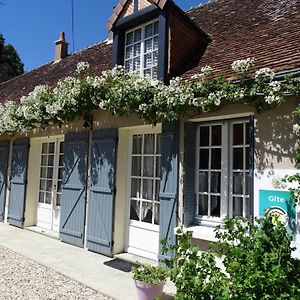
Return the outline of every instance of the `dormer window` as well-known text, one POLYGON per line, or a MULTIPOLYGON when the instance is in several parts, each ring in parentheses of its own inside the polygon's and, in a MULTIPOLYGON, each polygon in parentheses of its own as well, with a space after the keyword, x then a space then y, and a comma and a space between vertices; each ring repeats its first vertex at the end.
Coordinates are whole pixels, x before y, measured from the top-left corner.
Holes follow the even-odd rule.
POLYGON ((157 73, 158 63, 158 49, 159 27, 159 21, 155 20, 130 30, 125 33, 125 55, 124 59, 125 71, 126 74, 131 73, 139 74, 140 76, 144 76, 156 80, 158 77, 157 73))

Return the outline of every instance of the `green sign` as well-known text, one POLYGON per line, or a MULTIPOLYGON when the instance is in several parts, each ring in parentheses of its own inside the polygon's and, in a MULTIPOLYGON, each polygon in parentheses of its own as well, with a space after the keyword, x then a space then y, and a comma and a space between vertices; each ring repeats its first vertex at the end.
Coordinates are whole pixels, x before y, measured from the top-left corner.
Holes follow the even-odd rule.
POLYGON ((266 215, 273 217, 279 218, 279 220, 285 224, 288 232, 293 235, 296 233, 296 211, 294 203, 291 197, 291 193, 287 191, 267 190, 259 190, 259 212, 260 218, 266 215))

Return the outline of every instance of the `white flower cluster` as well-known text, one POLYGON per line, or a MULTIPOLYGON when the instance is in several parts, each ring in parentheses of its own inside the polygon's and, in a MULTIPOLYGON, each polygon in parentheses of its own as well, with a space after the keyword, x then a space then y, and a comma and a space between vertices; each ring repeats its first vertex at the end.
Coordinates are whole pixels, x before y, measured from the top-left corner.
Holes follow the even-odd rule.
POLYGON ((300 136, 300 125, 298 124, 294 124, 293 127, 293 133, 298 136, 300 136))
POLYGON ((249 72, 250 68, 254 66, 255 59, 253 58, 246 58, 248 59, 237 60, 233 62, 231 66, 233 71, 239 74, 247 74, 245 73, 249 72))
POLYGON ((0 114, 1 118, 0 127, 0 133, 5 132, 13 132, 17 130, 19 123, 17 122, 17 118, 15 118, 13 117, 17 109, 17 105, 15 102, 9 101, 3 104, 0 103, 0 114))
POLYGON ((255 79, 257 80, 264 79, 273 80, 275 75, 273 71, 269 68, 263 68, 259 69, 259 70, 255 72, 255 79))
POLYGON ((76 72, 77 74, 81 74, 90 68, 90 66, 88 62, 79 62, 77 65, 76 72))
POLYGON ((196 74, 192 76, 191 75, 191 79, 195 80, 200 79, 202 80, 206 78, 211 76, 213 73, 213 68, 207 65, 206 66, 201 68, 201 73, 196 74))
POLYGON ((216 91, 218 92, 213 92, 208 95, 208 100, 212 102, 216 106, 220 106, 222 98, 224 97, 224 92, 222 91, 216 91))

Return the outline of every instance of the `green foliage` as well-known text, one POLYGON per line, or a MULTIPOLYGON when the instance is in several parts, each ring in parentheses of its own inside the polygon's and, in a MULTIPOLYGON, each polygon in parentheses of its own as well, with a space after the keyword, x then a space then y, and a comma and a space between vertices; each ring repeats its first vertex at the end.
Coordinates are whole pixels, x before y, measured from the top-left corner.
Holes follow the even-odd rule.
POLYGON ((0 35, 0 60, 6 61, 11 67, 13 71, 15 76, 18 76, 24 73, 24 65, 19 56, 16 50, 13 45, 9 44, 5 44, 5 39, 1 33, 0 35))
POLYGON ((156 285, 160 284, 161 282, 166 280, 166 279, 169 275, 168 271, 162 266, 155 266, 147 264, 142 264, 138 267, 133 267, 131 271, 134 279, 140 281, 151 284, 156 285))
POLYGON ((191 245, 191 233, 179 233, 177 245, 170 248, 175 252, 174 258, 166 262, 171 269, 171 279, 177 287, 177 299, 182 300, 211 299, 222 300, 233 299, 238 300, 243 299, 250 300, 258 299, 262 300, 271 299, 291 299, 295 300, 300 299, 300 261, 291 257, 292 250, 290 246, 291 238, 287 233, 284 225, 280 222, 275 222, 270 218, 256 220, 256 225, 253 225, 245 219, 241 218, 232 219, 226 218, 224 225, 224 229, 216 228, 216 235, 218 242, 206 252, 199 254, 197 248, 191 245), (217 263, 219 258, 219 266, 217 263))

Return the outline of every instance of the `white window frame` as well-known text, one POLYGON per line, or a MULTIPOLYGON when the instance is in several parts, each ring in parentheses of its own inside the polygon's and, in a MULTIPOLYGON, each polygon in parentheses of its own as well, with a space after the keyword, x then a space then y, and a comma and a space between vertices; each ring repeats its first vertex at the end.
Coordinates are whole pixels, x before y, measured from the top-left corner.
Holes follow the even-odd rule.
MULTIPOLYGON (((140 66, 139 75, 144 78, 144 70, 148 68, 145 68, 144 65, 146 52, 145 54, 145 40, 149 39, 145 37, 145 29, 148 25, 156 23, 154 22, 159 22, 159 19, 157 18, 143 24, 135 27, 125 32, 124 53, 124 68, 125 66, 126 61, 131 60, 132 60, 138 56, 130 58, 131 59, 126 59, 126 48, 132 45, 134 45, 134 41, 133 40, 133 44, 127 45, 126 43, 128 34, 135 31, 139 29, 141 29, 141 43, 140 62, 140 66)), ((156 64, 153 63, 153 55, 152 56, 151 75, 151 79, 155 80, 158 78, 153 78, 153 69, 154 67, 158 68, 158 60, 156 64)), ((159 33, 158 34, 154 34, 150 37, 152 38, 157 37, 159 38, 159 33)), ((132 72, 126 72, 125 70, 125 74, 128 74, 132 72)), ((151 53, 153 54, 153 48, 152 46, 152 51, 151 53)), ((139 74, 137 72, 133 72, 133 74, 135 73, 139 74)))
MULTIPOLYGON (((224 217, 233 215, 233 148, 238 147, 233 145, 233 125, 241 123, 244 124, 249 123, 249 119, 243 118, 238 119, 229 119, 221 121, 200 122, 196 131, 196 151, 195 155, 196 159, 195 178, 196 211, 196 223, 201 225, 214 226, 222 223, 224 217), (222 135, 221 142, 221 186, 220 195, 221 199, 220 208, 220 217, 202 215, 198 215, 199 203, 198 204, 199 174, 200 169, 199 166, 200 156, 199 152, 200 146, 200 127, 209 126, 213 126, 215 125, 221 125, 222 127, 221 131, 222 135)), ((246 135, 247 133, 244 125, 244 137, 243 150, 244 148, 243 164, 244 168, 241 172, 245 173, 250 171, 249 169, 245 169, 246 159, 245 150, 248 146, 250 151, 250 145, 245 143, 246 135)), ((243 195, 243 214, 245 217, 247 213, 245 210, 245 202, 247 198, 249 206, 250 196, 248 193, 248 195, 243 195)), ((244 176, 243 187, 243 192, 245 193, 245 180, 246 176, 244 176)), ((210 190, 210 181, 208 181, 208 187, 210 190)), ((208 171, 211 171, 210 164, 208 171)), ((206 147, 211 149, 211 146, 206 147)))
MULTIPOLYGON (((158 231, 159 229, 159 224, 153 224, 141 221, 133 220, 130 219, 130 213, 131 199, 135 200, 131 195, 131 191, 132 167, 132 156, 133 136, 141 134, 141 135, 152 134, 161 134, 161 125, 159 124, 154 128, 149 128, 147 125, 147 128, 143 127, 135 129, 130 131, 129 138, 129 142, 128 163, 128 179, 127 183, 128 189, 127 195, 128 203, 128 211, 127 215, 128 225, 146 229, 151 230, 158 231)), ((156 202, 160 203, 160 201, 152 200, 153 203, 156 202)), ((142 196, 141 198, 136 200, 141 200, 142 200, 142 196)), ((141 168, 143 167, 141 164, 141 168)), ((155 147, 156 149, 156 144, 155 147)), ((148 201, 147 199, 146 202, 148 201)), ((152 218, 154 217, 153 215, 152 218)), ((159 222, 160 224, 160 219, 159 222)))

